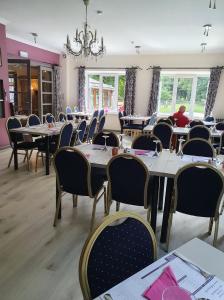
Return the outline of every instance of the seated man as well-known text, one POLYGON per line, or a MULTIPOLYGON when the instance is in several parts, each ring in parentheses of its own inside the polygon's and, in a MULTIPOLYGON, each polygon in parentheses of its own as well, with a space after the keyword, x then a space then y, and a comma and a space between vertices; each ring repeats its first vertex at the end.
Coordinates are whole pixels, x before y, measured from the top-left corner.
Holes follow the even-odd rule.
POLYGON ((189 125, 190 120, 184 115, 184 113, 186 109, 187 108, 183 105, 179 107, 179 111, 173 114, 173 117, 178 128, 179 127, 185 127, 188 123, 189 125))

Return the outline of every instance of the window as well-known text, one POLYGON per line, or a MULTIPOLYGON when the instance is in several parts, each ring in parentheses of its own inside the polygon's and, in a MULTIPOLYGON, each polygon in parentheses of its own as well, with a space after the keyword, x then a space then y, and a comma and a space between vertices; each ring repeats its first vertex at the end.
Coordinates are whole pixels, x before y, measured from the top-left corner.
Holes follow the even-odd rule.
POLYGON ((169 115, 177 111, 180 105, 186 105, 186 114, 191 118, 201 118, 204 116, 204 112, 207 95, 209 81, 210 77, 210 71, 202 72, 180 72, 162 71, 160 81, 160 88, 158 106, 158 112, 165 115, 169 115))
POLYGON ((98 109, 104 109, 107 111, 113 111, 117 112, 119 110, 123 111, 124 107, 125 83, 125 72, 123 71, 94 71, 86 70, 86 92, 85 96, 87 100, 86 103, 86 110, 91 111, 98 109))

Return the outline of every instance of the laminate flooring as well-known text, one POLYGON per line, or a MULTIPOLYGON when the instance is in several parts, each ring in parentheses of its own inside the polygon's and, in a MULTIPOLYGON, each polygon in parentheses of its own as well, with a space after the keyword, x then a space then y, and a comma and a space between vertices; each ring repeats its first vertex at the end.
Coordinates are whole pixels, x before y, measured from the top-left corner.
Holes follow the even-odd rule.
MULTIPOLYGON (((35 154, 31 158, 31 170, 27 172, 26 165, 22 162, 23 156, 19 160, 19 169, 14 171, 13 164, 7 169, 8 161, 11 153, 10 149, 0 150, 0 300, 75 300, 82 299, 78 276, 78 267, 81 250, 89 232, 90 220, 93 201, 87 197, 79 197, 77 209, 72 207, 72 197, 68 195, 63 196, 62 209, 62 219, 56 228, 52 227, 55 210, 55 173, 51 165, 51 175, 45 176, 43 167, 40 159, 37 174, 34 170, 35 154)), ((210 243, 212 238, 207 236, 208 223, 207 219, 191 217, 175 213, 171 238, 170 249, 174 249, 193 238, 198 237, 210 243)), ((224 217, 221 216, 218 248, 224 251, 224 217)), ((104 216, 103 211, 103 201, 100 201, 97 207, 96 218, 96 224, 102 222, 104 216)), ((145 209, 121 205, 121 210, 134 210, 146 218, 145 209)), ((161 226, 162 212, 158 216, 157 239, 159 240, 161 226)), ((159 248, 159 256, 165 255, 163 251, 159 248)), ((110 212, 115 211, 114 204, 110 212)))

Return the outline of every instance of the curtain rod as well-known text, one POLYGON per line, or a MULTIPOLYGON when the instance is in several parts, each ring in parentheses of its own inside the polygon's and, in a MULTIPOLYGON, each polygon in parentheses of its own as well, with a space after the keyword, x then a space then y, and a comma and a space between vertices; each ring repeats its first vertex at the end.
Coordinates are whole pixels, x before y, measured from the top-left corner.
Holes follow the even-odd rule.
MULTIPOLYGON (((173 67, 166 67, 162 68, 164 67, 154 66, 149 66, 151 67, 147 68, 147 70, 159 68, 162 70, 208 70, 212 68, 216 68, 214 67, 200 67, 202 68, 198 67, 175 67, 177 68, 173 67)), ((224 66, 216 66, 222 69, 224 69, 224 66)))
MULTIPOLYGON (((124 68, 118 67, 84 67, 88 70, 99 70, 97 69, 102 70, 125 70, 126 68, 125 66, 124 68)), ((141 70, 143 69, 138 66, 132 66, 129 68, 134 68, 140 70, 141 70)), ((77 70, 79 67, 76 67, 77 70)))

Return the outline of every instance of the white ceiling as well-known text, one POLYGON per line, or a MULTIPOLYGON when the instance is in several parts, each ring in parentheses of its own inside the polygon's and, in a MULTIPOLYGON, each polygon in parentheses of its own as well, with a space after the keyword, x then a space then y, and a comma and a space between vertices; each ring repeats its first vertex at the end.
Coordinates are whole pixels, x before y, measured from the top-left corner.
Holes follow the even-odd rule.
MULTIPOLYGON (((89 23, 93 29, 97 29, 99 35, 103 35, 108 54, 135 54, 135 50, 130 41, 135 41, 135 44, 142 46, 141 50, 141 54, 172 53, 200 53, 200 44, 206 41, 208 44, 206 52, 211 53, 224 53, 224 0, 217 0, 217 10, 208 9, 209 0, 90 0, 89 11, 89 23), (213 26, 208 38, 204 38, 202 26, 208 22, 213 26), (96 10, 103 10, 103 15, 98 16, 96 10)), ((53 50, 62 51, 66 39, 66 33, 73 34, 77 27, 81 30, 85 15, 83 0, 0 0, 0 23, 4 18, 7 22, 7 36, 15 38, 18 40, 32 42, 33 40, 29 32, 37 32, 39 36, 38 41, 38 46, 53 50)))

